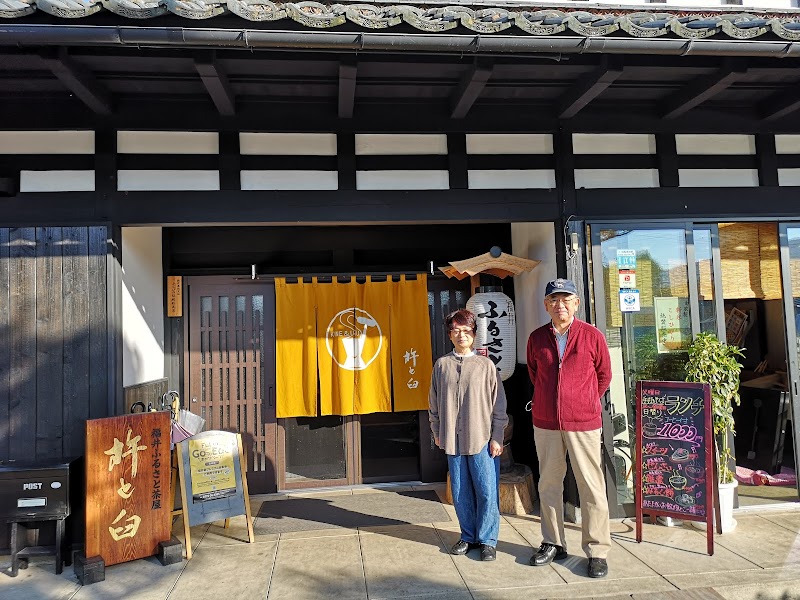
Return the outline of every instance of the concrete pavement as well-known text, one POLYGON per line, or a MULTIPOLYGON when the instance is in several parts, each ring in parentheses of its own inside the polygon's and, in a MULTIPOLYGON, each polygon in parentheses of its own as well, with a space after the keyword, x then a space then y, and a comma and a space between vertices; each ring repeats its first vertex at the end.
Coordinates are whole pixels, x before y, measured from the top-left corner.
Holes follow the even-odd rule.
MULTIPOLYGON (((465 556, 452 556, 446 551, 460 536, 452 506, 443 505, 450 521, 376 527, 325 529, 279 533, 256 533, 256 543, 248 544, 243 516, 235 519, 227 531, 219 523, 192 528, 193 560, 164 567, 153 557, 106 568, 106 581, 81 587, 69 566, 62 575, 55 575, 53 557, 37 558, 15 578, 0 574, 0 600, 137 600, 330 599, 342 600, 408 598, 423 600, 468 600, 607 597, 618 599, 725 598, 729 600, 800 600, 800 511, 793 506, 738 512, 736 532, 715 537, 715 556, 707 556, 705 533, 688 526, 644 525, 644 542, 636 544, 634 523, 630 519, 612 521, 613 545, 609 577, 597 581, 586 577, 586 559, 581 556, 579 527, 568 527, 569 559, 543 567, 530 567, 528 561, 540 542, 540 524, 537 516, 503 516, 496 562, 482 563, 476 550, 465 556)), ((252 497, 253 514, 258 514, 259 504, 298 496, 325 497, 331 494, 380 493, 405 489, 389 486, 252 497)), ((434 489, 443 497, 443 485, 419 485, 412 489, 434 489)), ((172 532, 183 541, 181 524, 178 519, 172 532)), ((0 557, 0 567, 8 567, 9 556, 0 557)))

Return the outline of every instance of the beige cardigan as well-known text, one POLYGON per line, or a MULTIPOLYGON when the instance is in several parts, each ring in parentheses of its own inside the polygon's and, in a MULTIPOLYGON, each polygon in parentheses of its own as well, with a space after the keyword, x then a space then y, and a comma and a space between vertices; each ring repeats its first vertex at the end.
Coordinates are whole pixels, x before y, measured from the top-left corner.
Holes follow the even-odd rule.
POLYGON ((429 416, 432 434, 439 439, 439 446, 449 455, 477 455, 491 438, 502 446, 505 428, 508 422, 505 393, 494 363, 489 359, 480 355, 457 357, 451 352, 437 360, 434 366, 429 395, 429 416))

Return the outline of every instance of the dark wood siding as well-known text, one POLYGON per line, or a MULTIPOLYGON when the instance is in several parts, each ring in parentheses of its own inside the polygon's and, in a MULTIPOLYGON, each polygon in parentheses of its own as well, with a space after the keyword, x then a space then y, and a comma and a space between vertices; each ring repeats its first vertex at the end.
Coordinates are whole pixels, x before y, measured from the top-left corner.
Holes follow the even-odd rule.
MULTIPOLYGON (((108 244, 106 226, 89 227, 0 228, 0 461, 40 462, 82 455, 84 450, 84 423, 86 419, 108 416, 108 347, 106 281, 108 244)), ((4 525, 0 530, 0 548, 6 548, 10 542, 4 525)))

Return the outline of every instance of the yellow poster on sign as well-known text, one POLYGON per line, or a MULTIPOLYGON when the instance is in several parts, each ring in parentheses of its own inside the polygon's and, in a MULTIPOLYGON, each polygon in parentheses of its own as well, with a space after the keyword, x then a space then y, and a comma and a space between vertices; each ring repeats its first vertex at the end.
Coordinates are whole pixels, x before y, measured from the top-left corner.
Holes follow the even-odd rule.
POLYGON ((236 494, 236 480, 234 468, 234 453, 238 451, 237 447, 231 443, 231 435, 214 435, 196 439, 190 438, 188 441, 193 503, 228 497, 236 494))
POLYGON ((430 321, 428 305, 427 278, 425 274, 419 274, 416 280, 407 280, 404 276, 392 285, 391 326, 392 366, 394 401, 394 412, 418 410, 427 410, 432 367, 432 354, 430 332, 430 321))
POLYGON ((277 418, 305 416, 312 417, 317 415, 317 353, 314 284, 304 283, 301 278, 298 283, 288 284, 284 278, 275 278, 276 307, 276 390, 277 394, 276 413, 277 418))

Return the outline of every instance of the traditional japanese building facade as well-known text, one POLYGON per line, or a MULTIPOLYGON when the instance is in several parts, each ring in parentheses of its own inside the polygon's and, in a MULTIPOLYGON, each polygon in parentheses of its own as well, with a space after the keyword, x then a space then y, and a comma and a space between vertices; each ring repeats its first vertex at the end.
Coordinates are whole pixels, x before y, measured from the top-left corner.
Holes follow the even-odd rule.
POLYGON ((795 279, 800 213, 794 191, 800 183, 799 11, 781 6, 755 9, 616 6, 580 2, 523 7, 516 2, 339 4, 250 2, 0 2, 0 221, 0 460, 49 460, 83 453, 83 422, 126 411, 124 388, 159 380, 218 425, 249 435, 253 493, 309 486, 442 478, 444 463, 431 446, 424 411, 282 419, 275 417, 274 278, 427 275, 434 358, 447 350, 442 316, 468 299, 470 286, 437 276, 439 266, 488 251, 491 246, 542 262, 534 271, 501 284, 517 305, 517 370, 506 385, 516 426, 514 455, 535 467, 528 412, 529 386, 524 365, 525 339, 547 317, 540 300, 545 281, 557 276, 574 277, 583 293, 584 316, 607 334, 616 376, 605 408, 609 496, 617 516, 630 509, 631 380, 679 377, 681 354, 691 333, 709 329, 725 336, 724 323, 734 304, 763 326, 758 359, 786 373, 787 389, 798 380, 795 317, 800 281, 795 279), (211 338, 223 332, 246 358, 213 356, 211 338), (619 250, 634 251, 634 287, 620 280, 619 250), (637 288, 641 311, 622 313, 619 292, 637 288), (670 307, 684 314, 667 334, 657 323, 670 307), (253 386, 229 378, 244 368, 260 372, 253 386), (170 283, 183 294, 176 302, 170 283))

